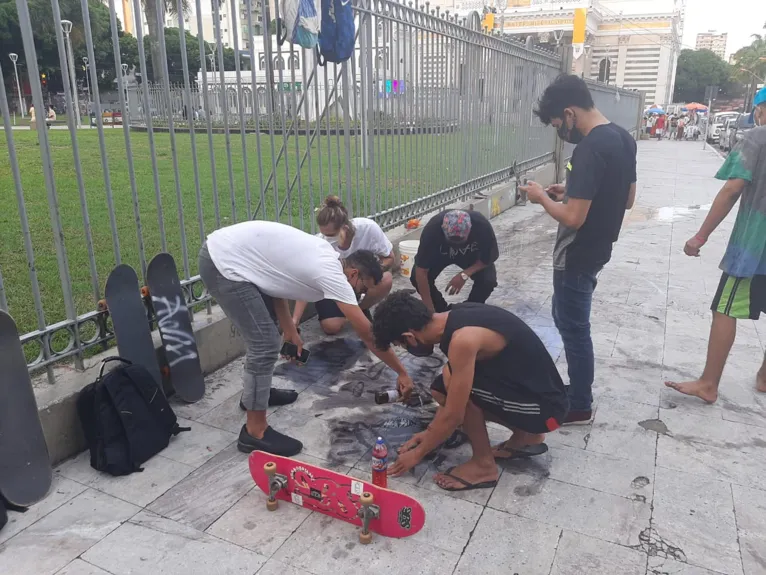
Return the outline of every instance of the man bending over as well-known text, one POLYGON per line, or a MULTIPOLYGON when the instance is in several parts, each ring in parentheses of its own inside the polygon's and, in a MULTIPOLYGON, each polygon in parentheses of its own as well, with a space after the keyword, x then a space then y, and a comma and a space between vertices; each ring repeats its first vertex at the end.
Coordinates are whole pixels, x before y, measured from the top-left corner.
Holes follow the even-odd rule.
POLYGON ((373 332, 378 349, 388 349, 391 344, 405 346, 420 356, 438 344, 448 358, 442 374, 435 379, 431 387, 432 396, 442 406, 427 429, 415 435, 400 448, 398 458, 388 471, 395 476, 405 473, 446 440, 460 424, 472 444, 473 454, 471 460, 433 478, 439 487, 451 491, 494 487, 499 476, 494 458, 508 459, 545 453, 544 434, 559 427, 568 413, 568 399, 562 380, 543 343, 524 322, 508 311, 491 305, 469 302, 453 305, 450 311, 434 314, 417 298, 397 291, 379 304, 374 315, 373 332), (492 449, 485 422, 490 420, 512 430, 511 438, 492 449))

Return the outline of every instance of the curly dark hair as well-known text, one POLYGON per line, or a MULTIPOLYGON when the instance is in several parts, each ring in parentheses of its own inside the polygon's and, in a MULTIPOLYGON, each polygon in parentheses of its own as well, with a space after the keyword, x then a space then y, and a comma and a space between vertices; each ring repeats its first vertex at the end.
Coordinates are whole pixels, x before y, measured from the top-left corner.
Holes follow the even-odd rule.
POLYGON ((376 347, 382 350, 388 350, 392 343, 398 342, 404 333, 413 330, 421 330, 431 321, 433 314, 420 299, 413 297, 409 291, 397 291, 392 293, 376 306, 372 326, 373 334, 376 347))
POLYGON ((358 250, 345 258, 347 266, 358 270, 362 278, 372 278, 376 286, 382 280, 383 274, 383 270, 379 261, 373 252, 366 250, 358 250))
POLYGON ((545 90, 534 111, 543 124, 550 125, 552 118, 563 119, 565 108, 576 107, 586 110, 594 109, 594 102, 587 85, 581 77, 567 74, 562 74, 557 77, 545 90))

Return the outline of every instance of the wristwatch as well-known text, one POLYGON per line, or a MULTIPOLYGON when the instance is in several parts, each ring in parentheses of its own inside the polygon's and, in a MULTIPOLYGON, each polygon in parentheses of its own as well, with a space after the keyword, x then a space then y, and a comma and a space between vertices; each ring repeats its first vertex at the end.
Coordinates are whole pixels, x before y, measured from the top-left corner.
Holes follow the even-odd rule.
POLYGON ((463 280, 464 281, 466 281, 471 277, 466 274, 467 273, 461 272, 460 275, 463 280))

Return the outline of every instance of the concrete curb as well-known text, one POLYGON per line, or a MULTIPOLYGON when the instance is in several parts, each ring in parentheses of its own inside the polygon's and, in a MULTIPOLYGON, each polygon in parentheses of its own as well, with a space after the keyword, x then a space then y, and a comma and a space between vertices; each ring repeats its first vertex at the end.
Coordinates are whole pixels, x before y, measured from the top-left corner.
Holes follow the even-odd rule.
MULTIPOLYGON (((56 384, 51 386, 42 377, 35 380, 35 394, 51 460, 54 465, 82 451, 86 446, 76 411, 76 402, 80 389, 96 380, 101 361, 106 357, 117 354, 113 349, 86 360, 86 370, 77 371, 71 366, 55 366, 56 384)), ((203 311, 195 315, 194 327, 203 373, 209 374, 244 354, 244 344, 232 324, 218 307, 214 306, 210 315, 203 311)), ((471 207, 489 218, 493 218, 516 205, 515 181, 508 181, 485 191, 464 202, 456 203, 453 207, 466 209, 471 207)), ((397 264, 399 254, 398 247, 401 241, 419 239, 424 224, 441 209, 420 218, 421 226, 414 230, 407 230, 403 226, 387 232, 397 253, 397 264)), ((524 175, 529 179, 547 185, 555 181, 555 168, 551 162, 524 175)), ((159 361, 163 360, 164 353, 159 336, 155 332, 155 346, 159 361)), ((304 321, 315 314, 311 304, 304 315, 304 321)), ((168 380, 163 383, 168 395, 172 394, 172 386, 168 380)))

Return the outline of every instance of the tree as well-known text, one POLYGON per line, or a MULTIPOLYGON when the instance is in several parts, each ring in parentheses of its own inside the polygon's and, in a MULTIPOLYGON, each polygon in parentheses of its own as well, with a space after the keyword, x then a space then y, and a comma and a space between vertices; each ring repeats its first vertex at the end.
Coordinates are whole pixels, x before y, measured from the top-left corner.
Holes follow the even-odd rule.
POLYGON ((752 78, 752 74, 760 78, 766 78, 766 35, 756 35, 751 36, 752 40, 751 44, 740 49, 733 56, 735 72, 736 76, 748 84, 752 78))
MULTIPOLYGON (((152 72, 152 77, 155 82, 162 82, 164 75, 164 69, 162 65, 162 56, 159 43, 155 39, 159 38, 159 33, 160 29, 158 19, 158 11, 161 7, 164 15, 178 15, 177 4, 174 0, 141 0, 144 10, 149 30, 149 38, 148 40, 152 72)), ((180 0, 182 11, 185 12, 189 10, 189 0, 180 0)))
POLYGON ((690 102, 694 101, 701 102, 704 98, 706 86, 715 85, 719 87, 719 94, 728 95, 732 90, 732 67, 711 51, 707 50, 697 50, 685 49, 679 54, 675 83, 674 102, 690 102))

